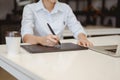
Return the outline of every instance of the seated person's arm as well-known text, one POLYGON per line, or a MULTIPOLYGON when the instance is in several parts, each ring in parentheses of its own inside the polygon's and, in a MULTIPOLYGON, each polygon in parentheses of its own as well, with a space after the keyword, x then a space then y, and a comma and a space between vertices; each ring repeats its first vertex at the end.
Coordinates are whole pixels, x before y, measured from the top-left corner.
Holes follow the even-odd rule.
POLYGON ((58 44, 58 42, 59 38, 57 36, 53 35, 41 36, 43 37, 39 36, 35 36, 33 30, 35 25, 34 22, 34 12, 29 5, 28 5, 24 7, 22 21, 21 34, 22 34, 23 42, 33 44, 39 44, 47 46, 53 46, 57 44, 58 44))
POLYGON ((83 28, 79 21, 76 19, 76 17, 73 12, 71 8, 69 6, 68 8, 67 11, 68 9, 67 14, 67 19, 66 23, 69 29, 73 32, 74 36, 78 41, 78 45, 84 46, 85 47, 89 47, 94 45, 87 39, 86 33, 83 28))
POLYGON ((53 35, 50 34, 50 35, 45 36, 41 37, 29 34, 27 34, 23 37, 23 41, 26 43, 35 44, 40 44, 46 46, 54 46, 58 44, 59 38, 57 36, 53 35))
POLYGON ((89 47, 94 45, 88 40, 86 35, 83 33, 79 33, 78 36, 78 45, 84 46, 85 47, 89 47))
POLYGON ((32 35, 30 34, 26 34, 23 38, 23 42, 33 44, 37 44, 37 36, 32 35))

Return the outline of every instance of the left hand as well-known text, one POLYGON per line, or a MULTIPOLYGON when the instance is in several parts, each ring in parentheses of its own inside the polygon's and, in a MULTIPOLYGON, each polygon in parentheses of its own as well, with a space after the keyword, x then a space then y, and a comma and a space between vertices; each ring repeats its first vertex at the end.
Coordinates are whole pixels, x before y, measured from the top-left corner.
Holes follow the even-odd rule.
POLYGON ((87 39, 81 39, 79 40, 78 41, 78 45, 86 47, 90 47, 93 46, 92 42, 91 42, 87 39))

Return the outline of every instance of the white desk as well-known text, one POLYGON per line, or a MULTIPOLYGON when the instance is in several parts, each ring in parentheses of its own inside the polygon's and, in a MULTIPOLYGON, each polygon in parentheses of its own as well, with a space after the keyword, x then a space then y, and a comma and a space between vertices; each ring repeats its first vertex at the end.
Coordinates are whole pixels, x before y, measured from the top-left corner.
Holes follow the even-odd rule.
MULTIPOLYGON (((0 66, 6 70, 20 80, 120 80, 120 58, 115 58, 99 53, 89 50, 73 51, 53 53, 34 54, 30 54, 24 50, 22 48, 21 50, 21 54, 19 54, 13 57, 11 57, 7 55, 5 45, 0 45, 0 66)), ((110 36, 106 37, 104 37, 88 38, 96 45, 107 45, 118 44, 120 40, 120 36, 110 36)), ((76 42, 73 40, 69 40, 71 41, 67 41, 68 42, 76 42)), ((65 41, 63 41, 63 42, 67 42, 65 41)))
MULTIPOLYGON (((95 28, 93 29, 89 28, 85 28, 85 30, 88 36, 93 36, 106 35, 115 35, 120 34, 120 28, 95 28)), ((67 29, 66 29, 63 34, 63 37, 69 37, 73 36, 72 32, 71 32, 67 29)))

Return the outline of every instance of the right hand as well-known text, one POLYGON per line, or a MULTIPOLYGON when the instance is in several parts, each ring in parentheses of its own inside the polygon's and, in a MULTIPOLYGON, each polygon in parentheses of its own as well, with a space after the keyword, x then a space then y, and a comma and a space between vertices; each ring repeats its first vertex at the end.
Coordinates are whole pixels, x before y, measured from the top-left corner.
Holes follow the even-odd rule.
POLYGON ((51 35, 49 35, 42 37, 38 37, 37 43, 42 45, 45 46, 52 46, 50 47, 57 45, 59 40, 58 36, 50 34, 51 35))

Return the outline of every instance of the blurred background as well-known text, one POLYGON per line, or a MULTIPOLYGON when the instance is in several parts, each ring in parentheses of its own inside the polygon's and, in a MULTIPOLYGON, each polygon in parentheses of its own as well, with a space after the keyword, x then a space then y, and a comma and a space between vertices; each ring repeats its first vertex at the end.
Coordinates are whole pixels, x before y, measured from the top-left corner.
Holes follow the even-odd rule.
MULTIPOLYGON (((60 0, 58 1, 64 2, 70 5, 71 8, 73 9, 74 13, 85 29, 94 29, 99 28, 97 29, 110 28, 114 28, 116 29, 120 28, 120 0, 60 0)), ((39 1, 37 0, 0 0, 0 44, 5 44, 5 33, 6 31, 10 31, 15 30, 20 31, 21 26, 21 22, 23 9, 24 6, 31 3, 35 3, 39 1)), ((1 74, 0 80, 8 80, 6 79, 12 80, 16 80, 15 78, 1 68, 0 69, 0 76, 1 74)), ((113 31, 112 32, 119 32, 120 34, 120 31, 116 31, 117 30, 113 31)), ((110 30, 106 30, 107 32, 111 32, 111 31, 110 30)), ((100 31, 96 30, 98 31, 94 30, 94 31, 98 32, 100 31)))
MULTIPOLYGON (((103 26, 101 27, 114 28, 119 28, 120 26, 120 0, 60 0, 58 1, 64 2, 70 5, 74 12, 74 13, 79 21, 80 21, 83 26, 84 27, 86 28, 90 26, 90 27, 94 29, 95 28, 99 27, 103 26)), ((5 42, 4 37, 5 31, 16 30, 18 30, 19 31, 21 27, 21 23, 23 8, 25 5, 39 1, 40 0, 0 0, 0 44, 4 44, 5 42)))

